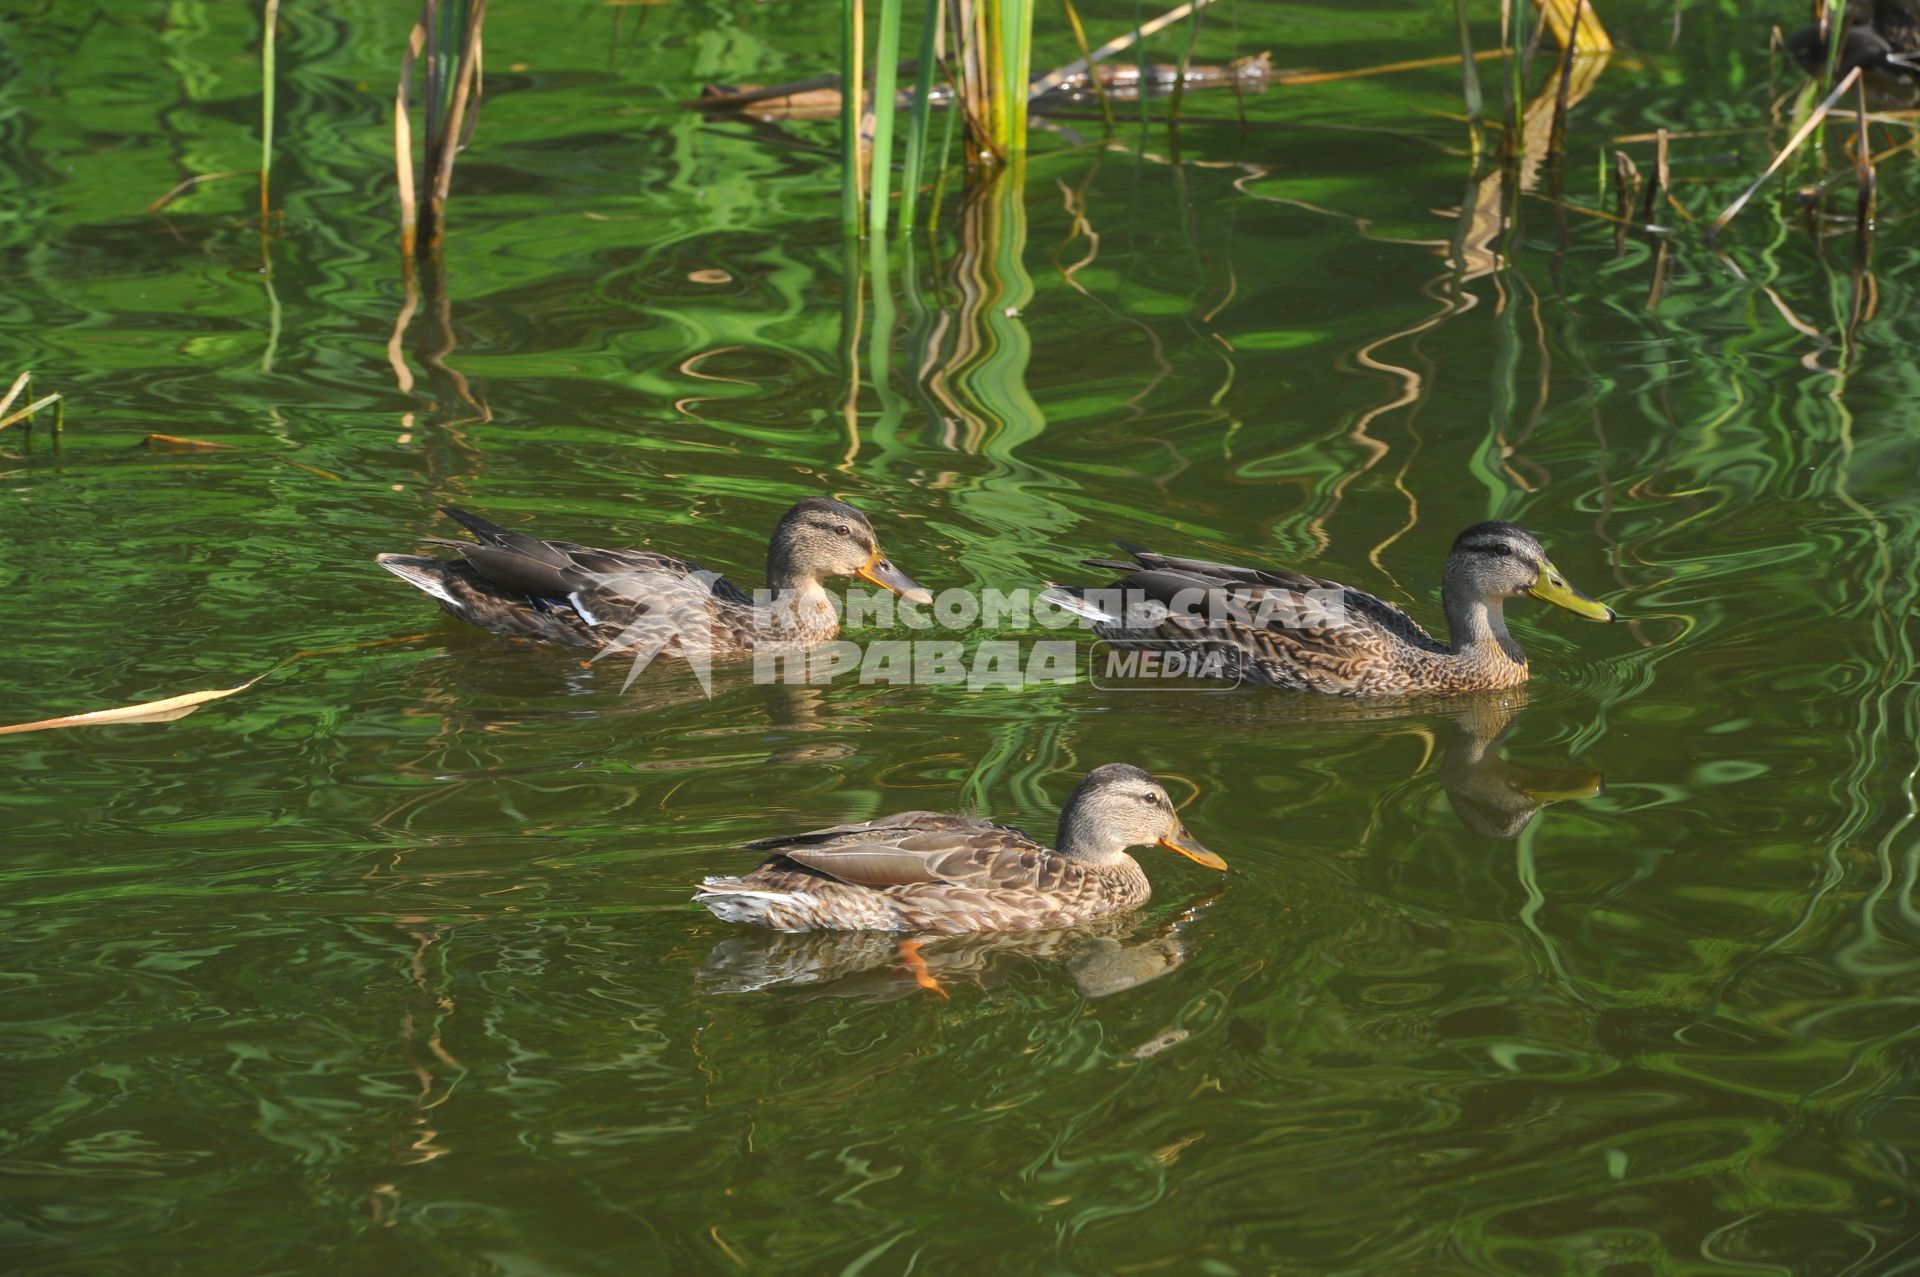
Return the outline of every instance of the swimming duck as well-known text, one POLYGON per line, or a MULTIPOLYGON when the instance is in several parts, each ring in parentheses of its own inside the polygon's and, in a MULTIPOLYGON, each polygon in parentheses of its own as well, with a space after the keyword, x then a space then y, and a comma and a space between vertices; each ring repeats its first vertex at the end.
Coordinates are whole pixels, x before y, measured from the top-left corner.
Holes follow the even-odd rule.
POLYGON ((1220 658, 1207 673, 1256 685, 1342 696, 1373 696, 1472 691, 1517 686, 1529 677, 1526 657, 1505 626, 1505 600, 1527 594, 1594 621, 1612 621, 1616 613, 1570 586, 1531 533, 1511 522, 1478 523, 1458 535, 1446 559, 1441 592, 1452 641, 1439 642, 1398 608, 1360 590, 1309 575, 1178 558, 1124 545, 1135 561, 1086 560, 1087 565, 1122 572, 1122 578, 1104 591, 1055 585, 1045 597, 1094 621, 1094 631, 1119 647, 1166 649, 1182 647, 1220 658))
MULTIPOLYGON (((1906 0, 1850 0, 1837 24, 1842 38, 1834 73, 1838 78, 1857 66, 1866 74, 1909 83, 1920 79, 1920 13, 1908 7, 1906 0)), ((1795 30, 1784 39, 1787 50, 1811 75, 1824 75, 1828 64, 1828 44, 1817 22, 1795 30)))
POLYGON ((757 601, 736 585, 690 561, 649 550, 604 550, 562 541, 547 542, 447 506, 442 511, 475 535, 476 543, 429 539, 459 551, 461 560, 398 554, 377 555, 378 564, 430 595, 451 615, 496 633, 551 643, 593 648, 642 646, 635 629, 662 626, 661 642, 704 643, 710 656, 734 656, 769 646, 798 647, 829 640, 838 633, 839 617, 821 582, 835 576, 858 577, 915 602, 931 603, 931 595, 882 555, 871 523, 854 506, 817 496, 800 502, 787 511, 773 532, 766 561, 769 598, 757 601))
POLYGON ((1116 763, 1095 768, 1082 779, 1062 809, 1056 849, 1046 847, 1018 829, 965 816, 917 811, 805 833, 745 843, 745 849, 768 852, 767 860, 747 875, 706 877, 694 899, 722 919, 785 931, 864 930, 953 933, 1069 927, 1135 908, 1150 898, 1149 880, 1126 848, 1156 844, 1218 871, 1228 866, 1187 832, 1162 785, 1140 768, 1116 763))

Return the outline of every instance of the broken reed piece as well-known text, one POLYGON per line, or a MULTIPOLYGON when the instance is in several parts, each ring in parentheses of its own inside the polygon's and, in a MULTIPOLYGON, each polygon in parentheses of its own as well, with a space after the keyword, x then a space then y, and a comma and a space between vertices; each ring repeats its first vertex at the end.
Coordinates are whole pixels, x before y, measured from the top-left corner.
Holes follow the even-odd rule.
POLYGON ((1858 187, 1856 210, 1856 232, 1863 244, 1873 229, 1877 181, 1871 150, 1863 82, 1856 78, 1856 119, 1855 158, 1858 187))
POLYGON ((1649 228, 1655 224, 1655 211, 1658 200, 1667 187, 1670 179, 1668 159, 1668 131, 1663 127, 1656 131, 1656 148, 1653 172, 1647 183, 1642 209, 1642 220, 1649 228))
MULTIPOLYGON (((22 408, 9 412, 12 405, 30 385, 31 371, 23 371, 16 378, 4 396, 0 398, 0 431, 24 420, 31 426, 33 413, 51 405, 64 405, 60 392, 53 392, 32 401, 22 408)), ((54 430, 57 436, 62 424, 60 408, 56 407, 54 430)))
POLYGON ((1861 67, 1850 68, 1840 82, 1814 110, 1767 167, 1713 222, 1706 233, 1710 239, 1719 233, 1740 211, 1760 188, 1806 140, 1818 128, 1840 99, 1860 81, 1861 67))
MULTIPOLYGON (((1563 41, 1559 70, 1559 79, 1553 114, 1550 122, 1548 153, 1554 156, 1563 155, 1566 123, 1569 110, 1573 64, 1578 51, 1563 41)), ((1578 33, 1582 15, 1585 9, 1585 0, 1575 0, 1570 29, 1578 33)))
POLYGON ((1613 171, 1616 193, 1615 257, 1624 253, 1626 231, 1632 220, 1634 198, 1641 180, 1640 174, 1632 159, 1625 151, 1617 150, 1613 152, 1613 171))

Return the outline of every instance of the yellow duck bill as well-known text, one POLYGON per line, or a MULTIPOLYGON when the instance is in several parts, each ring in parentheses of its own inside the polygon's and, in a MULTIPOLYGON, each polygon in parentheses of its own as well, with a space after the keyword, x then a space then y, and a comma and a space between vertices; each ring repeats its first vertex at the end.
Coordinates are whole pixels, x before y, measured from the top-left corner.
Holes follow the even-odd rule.
POLYGON ((1587 619, 1599 622, 1611 622, 1617 618, 1613 608, 1599 602, 1570 585, 1564 576, 1549 562, 1542 561, 1537 582, 1527 591, 1531 596, 1587 619))

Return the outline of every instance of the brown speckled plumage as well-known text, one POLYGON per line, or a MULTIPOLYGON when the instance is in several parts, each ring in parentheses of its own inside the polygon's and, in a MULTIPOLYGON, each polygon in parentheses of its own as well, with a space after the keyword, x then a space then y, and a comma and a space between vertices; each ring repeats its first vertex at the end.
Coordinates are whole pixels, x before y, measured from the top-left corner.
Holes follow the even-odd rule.
POLYGON ((1397 607, 1363 591, 1304 573, 1253 568, 1159 554, 1127 545, 1134 561, 1088 560, 1086 564, 1124 574, 1104 591, 1056 586, 1056 597, 1096 621, 1095 632, 1120 648, 1164 649, 1182 646, 1221 657, 1223 676, 1257 686, 1356 697, 1475 691, 1515 687, 1528 679, 1527 658, 1504 626, 1503 600, 1532 592, 1596 619, 1611 619, 1611 612, 1567 587, 1529 532, 1510 523, 1485 523, 1462 532, 1448 558, 1443 595, 1454 641, 1440 642, 1397 607), (1126 607, 1141 603, 1161 605, 1152 616, 1127 615, 1126 607))
POLYGON ((819 583, 829 576, 858 576, 913 598, 926 593, 882 556, 871 525, 855 508, 828 498, 812 498, 791 507, 775 530, 768 552, 768 599, 758 601, 733 583, 691 561, 649 550, 606 550, 564 541, 545 541, 449 507, 443 512, 474 534, 474 543, 430 539, 460 552, 460 559, 394 554, 376 556, 382 566, 434 598, 451 615, 492 632, 543 642, 589 648, 646 646, 658 627, 660 642, 672 645, 688 634, 708 646, 708 657, 734 657, 771 647, 804 647, 837 635, 839 616, 819 583))
POLYGON ((747 849, 770 853, 758 869, 737 877, 709 877, 695 898, 722 918, 784 930, 866 930, 941 933, 1020 930, 1071 926, 1136 907, 1150 898, 1149 880, 1123 848, 1157 841, 1215 868, 1226 867, 1187 834, 1158 783, 1137 768, 1112 763, 1087 774, 1062 812, 1060 849, 1047 848, 1018 829, 964 816, 921 811, 746 844, 747 849))

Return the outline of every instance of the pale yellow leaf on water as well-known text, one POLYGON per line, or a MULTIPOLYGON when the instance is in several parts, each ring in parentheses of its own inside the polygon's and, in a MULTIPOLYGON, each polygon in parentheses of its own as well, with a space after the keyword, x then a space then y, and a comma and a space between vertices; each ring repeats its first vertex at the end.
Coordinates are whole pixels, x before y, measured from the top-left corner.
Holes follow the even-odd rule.
POLYGON ((52 729, 124 723, 167 722, 186 716, 203 704, 247 690, 261 679, 262 675, 234 687, 193 692, 159 700, 0 727, 0 735, 5 735, 52 729))
POLYGON ((706 285, 719 285, 729 283, 733 278, 730 273, 724 270, 715 268, 706 268, 690 272, 687 277, 690 282, 706 285))

